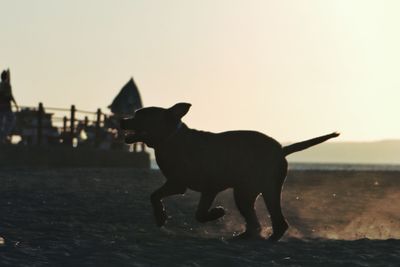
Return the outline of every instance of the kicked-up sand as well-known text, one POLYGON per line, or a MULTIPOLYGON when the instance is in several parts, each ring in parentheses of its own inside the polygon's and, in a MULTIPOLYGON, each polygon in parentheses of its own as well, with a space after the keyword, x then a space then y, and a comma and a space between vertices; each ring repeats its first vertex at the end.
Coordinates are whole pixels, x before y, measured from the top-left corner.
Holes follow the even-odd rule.
MULTIPOLYGON (((290 170, 283 192, 283 209, 291 228, 280 242, 272 243, 262 240, 231 241, 232 234, 242 231, 245 226, 233 203, 231 190, 220 193, 214 205, 223 205, 227 211, 226 217, 217 221, 201 224, 195 221, 194 214, 199 197, 198 193, 189 191, 183 196, 173 196, 164 201, 170 217, 165 227, 159 228, 155 225, 149 199, 150 194, 164 182, 162 175, 156 170, 147 171, 123 168, 41 169, 1 169, 0 177, 0 266, 323 266, 400 266, 400 171, 290 170)), ((256 204, 259 218, 263 225, 263 235, 269 236, 271 229, 264 204, 260 196, 256 204)))

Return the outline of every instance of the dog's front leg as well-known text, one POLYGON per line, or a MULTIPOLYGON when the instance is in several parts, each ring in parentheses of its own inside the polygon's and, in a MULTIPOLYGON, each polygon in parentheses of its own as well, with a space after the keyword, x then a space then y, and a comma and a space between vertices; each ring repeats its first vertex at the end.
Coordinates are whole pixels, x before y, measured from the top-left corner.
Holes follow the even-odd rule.
POLYGON ((166 221, 167 217, 166 213, 165 208, 162 202, 162 199, 169 196, 177 194, 182 194, 186 191, 186 187, 167 181, 164 185, 155 191, 151 196, 151 200, 157 225, 160 227, 164 225, 166 221))
POLYGON ((202 193, 200 199, 196 213, 196 218, 198 221, 203 223, 209 221, 215 220, 223 216, 224 216, 225 212, 223 208, 221 207, 217 207, 210 209, 211 206, 216 196, 216 193, 202 193))

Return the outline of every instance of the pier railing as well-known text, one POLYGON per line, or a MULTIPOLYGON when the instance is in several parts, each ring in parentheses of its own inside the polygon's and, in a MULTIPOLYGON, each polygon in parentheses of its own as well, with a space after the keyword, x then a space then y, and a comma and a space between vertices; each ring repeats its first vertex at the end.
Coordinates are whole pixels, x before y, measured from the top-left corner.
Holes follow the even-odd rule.
POLYGON ((57 127, 63 140, 68 140, 71 144, 76 136, 77 132, 77 127, 78 123, 82 123, 85 130, 89 125, 94 126, 95 130, 95 142, 98 144, 100 141, 101 129, 104 125, 105 120, 108 115, 99 108, 95 111, 89 111, 85 110, 77 109, 75 105, 71 105, 69 109, 64 108, 50 107, 44 107, 43 103, 39 103, 37 107, 31 106, 20 106, 20 111, 26 110, 36 112, 36 140, 37 144, 41 145, 44 135, 44 131, 45 127, 44 122, 44 116, 49 113, 58 115, 61 113, 65 116, 52 116, 51 119, 52 126, 57 127), (93 119, 88 119, 91 115, 93 119))

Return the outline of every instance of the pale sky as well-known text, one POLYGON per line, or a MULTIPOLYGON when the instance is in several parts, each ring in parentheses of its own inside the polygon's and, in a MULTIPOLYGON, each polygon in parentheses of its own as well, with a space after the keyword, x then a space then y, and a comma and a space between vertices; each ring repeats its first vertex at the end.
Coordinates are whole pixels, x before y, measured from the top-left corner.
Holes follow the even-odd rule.
POLYGON ((217 0, 190 1, 186 0, 146 0, 114 1, 64 0, 10 1, 0 0, 0 68, 11 68, 14 94, 20 105, 35 105, 41 100, 46 106, 67 107, 74 103, 79 109, 94 110, 98 107, 104 109, 132 75, 141 91, 144 105, 168 107, 177 102, 189 102, 194 105, 184 120, 190 127, 217 132, 234 129, 251 129, 263 132, 282 142, 297 141, 337 130, 343 133, 339 141, 361 141, 400 138, 400 1, 336 0, 249 1, 217 0))

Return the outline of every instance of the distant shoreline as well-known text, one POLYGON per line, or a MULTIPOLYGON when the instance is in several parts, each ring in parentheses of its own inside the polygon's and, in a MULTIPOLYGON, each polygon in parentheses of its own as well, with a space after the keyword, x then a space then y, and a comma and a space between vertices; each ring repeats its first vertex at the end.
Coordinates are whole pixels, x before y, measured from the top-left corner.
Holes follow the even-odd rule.
POLYGON ((289 162, 289 170, 306 170, 337 171, 396 171, 400 171, 400 164, 373 164, 359 163, 355 164, 347 163, 310 163, 292 162, 294 163, 289 162))
MULTIPOLYGON (((288 166, 289 170, 301 171, 305 170, 314 171, 391 171, 400 172, 400 164, 375 164, 359 163, 355 164, 349 163, 327 163, 291 162, 290 161, 288 166)), ((158 166, 155 160, 151 158, 151 170, 159 170, 158 166)))

